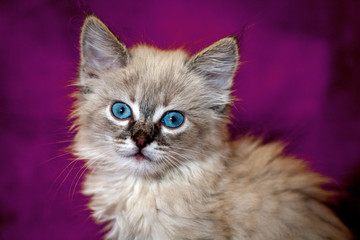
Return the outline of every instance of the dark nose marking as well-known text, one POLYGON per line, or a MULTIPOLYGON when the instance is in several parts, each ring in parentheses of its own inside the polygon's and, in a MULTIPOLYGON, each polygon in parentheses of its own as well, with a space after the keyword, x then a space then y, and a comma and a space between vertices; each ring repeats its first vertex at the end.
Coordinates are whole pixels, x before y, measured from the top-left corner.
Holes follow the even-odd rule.
POLYGON ((144 148, 146 146, 152 142, 153 141, 153 137, 146 133, 142 131, 138 131, 137 133, 132 136, 132 138, 135 142, 137 147, 140 149, 144 148))
POLYGON ((158 132, 157 126, 156 126, 152 123, 136 121, 130 129, 131 137, 139 149, 140 150, 148 145, 152 142, 153 142, 158 132))

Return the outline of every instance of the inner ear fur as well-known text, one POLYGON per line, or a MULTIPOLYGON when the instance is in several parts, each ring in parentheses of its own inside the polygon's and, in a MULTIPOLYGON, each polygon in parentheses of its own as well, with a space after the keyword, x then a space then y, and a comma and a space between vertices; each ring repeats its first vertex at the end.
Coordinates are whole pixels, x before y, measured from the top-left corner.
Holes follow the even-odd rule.
POLYGON ((239 64, 239 52, 237 39, 233 36, 229 36, 218 41, 206 48, 202 50, 190 58, 188 62, 188 66, 189 70, 200 76, 205 79, 209 86, 218 90, 229 90, 231 87, 233 82, 233 78, 239 64))
POLYGON ((100 19, 93 15, 88 15, 85 20, 82 28, 80 41, 81 53, 81 64, 83 69, 91 74, 96 75, 96 72, 118 67, 124 67, 128 64, 130 57, 129 51, 127 49, 124 43, 119 40, 112 32, 100 19))

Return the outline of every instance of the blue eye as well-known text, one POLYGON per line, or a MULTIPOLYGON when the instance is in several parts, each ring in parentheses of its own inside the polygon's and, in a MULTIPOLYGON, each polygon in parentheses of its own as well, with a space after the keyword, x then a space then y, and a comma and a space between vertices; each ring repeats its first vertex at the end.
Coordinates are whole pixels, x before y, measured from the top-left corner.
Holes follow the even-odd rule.
POLYGON ((174 111, 170 112, 167 112, 163 118, 161 122, 166 126, 170 128, 176 128, 180 126, 184 121, 184 117, 181 113, 174 111))
POLYGON ((128 118, 132 115, 130 107, 124 103, 119 102, 112 104, 112 112, 115 117, 120 119, 124 119, 128 118))

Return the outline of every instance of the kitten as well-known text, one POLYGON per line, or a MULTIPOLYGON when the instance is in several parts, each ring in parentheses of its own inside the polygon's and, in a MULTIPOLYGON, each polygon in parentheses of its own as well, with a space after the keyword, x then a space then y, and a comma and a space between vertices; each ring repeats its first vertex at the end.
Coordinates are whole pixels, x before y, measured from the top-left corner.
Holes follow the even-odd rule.
POLYGON ((232 99, 230 94, 234 75, 238 67, 239 57, 237 42, 233 37, 224 38, 191 57, 182 50, 162 50, 142 44, 129 49, 95 16, 91 15, 86 18, 81 35, 81 58, 78 83, 79 87, 73 115, 76 119, 74 125, 77 130, 73 146, 73 154, 86 161, 86 165, 90 170, 85 179, 83 193, 91 197, 90 207, 96 220, 108 223, 108 231, 105 239, 290 239, 352 239, 350 232, 325 204, 332 195, 320 187, 327 179, 309 170, 303 161, 283 155, 283 145, 279 143, 263 144, 261 140, 251 137, 245 137, 230 143, 227 127, 232 99))

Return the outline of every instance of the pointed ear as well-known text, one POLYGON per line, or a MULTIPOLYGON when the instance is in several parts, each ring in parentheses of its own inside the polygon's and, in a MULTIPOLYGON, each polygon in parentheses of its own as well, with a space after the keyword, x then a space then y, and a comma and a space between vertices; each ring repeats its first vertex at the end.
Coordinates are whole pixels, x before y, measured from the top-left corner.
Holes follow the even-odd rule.
POLYGON ((190 58, 188 64, 189 69, 205 79, 210 87, 214 88, 218 90, 230 90, 233 82, 233 78, 237 68, 239 61, 239 56, 238 43, 236 38, 231 36, 222 39, 216 42, 210 46, 204 49, 190 58))
POLYGON ((130 56, 128 51, 126 47, 109 29, 103 22, 93 15, 88 15, 85 20, 82 29, 80 42, 81 50, 81 60, 82 70, 91 75, 98 71, 105 70, 117 67, 123 67, 127 65, 129 61, 130 56))

